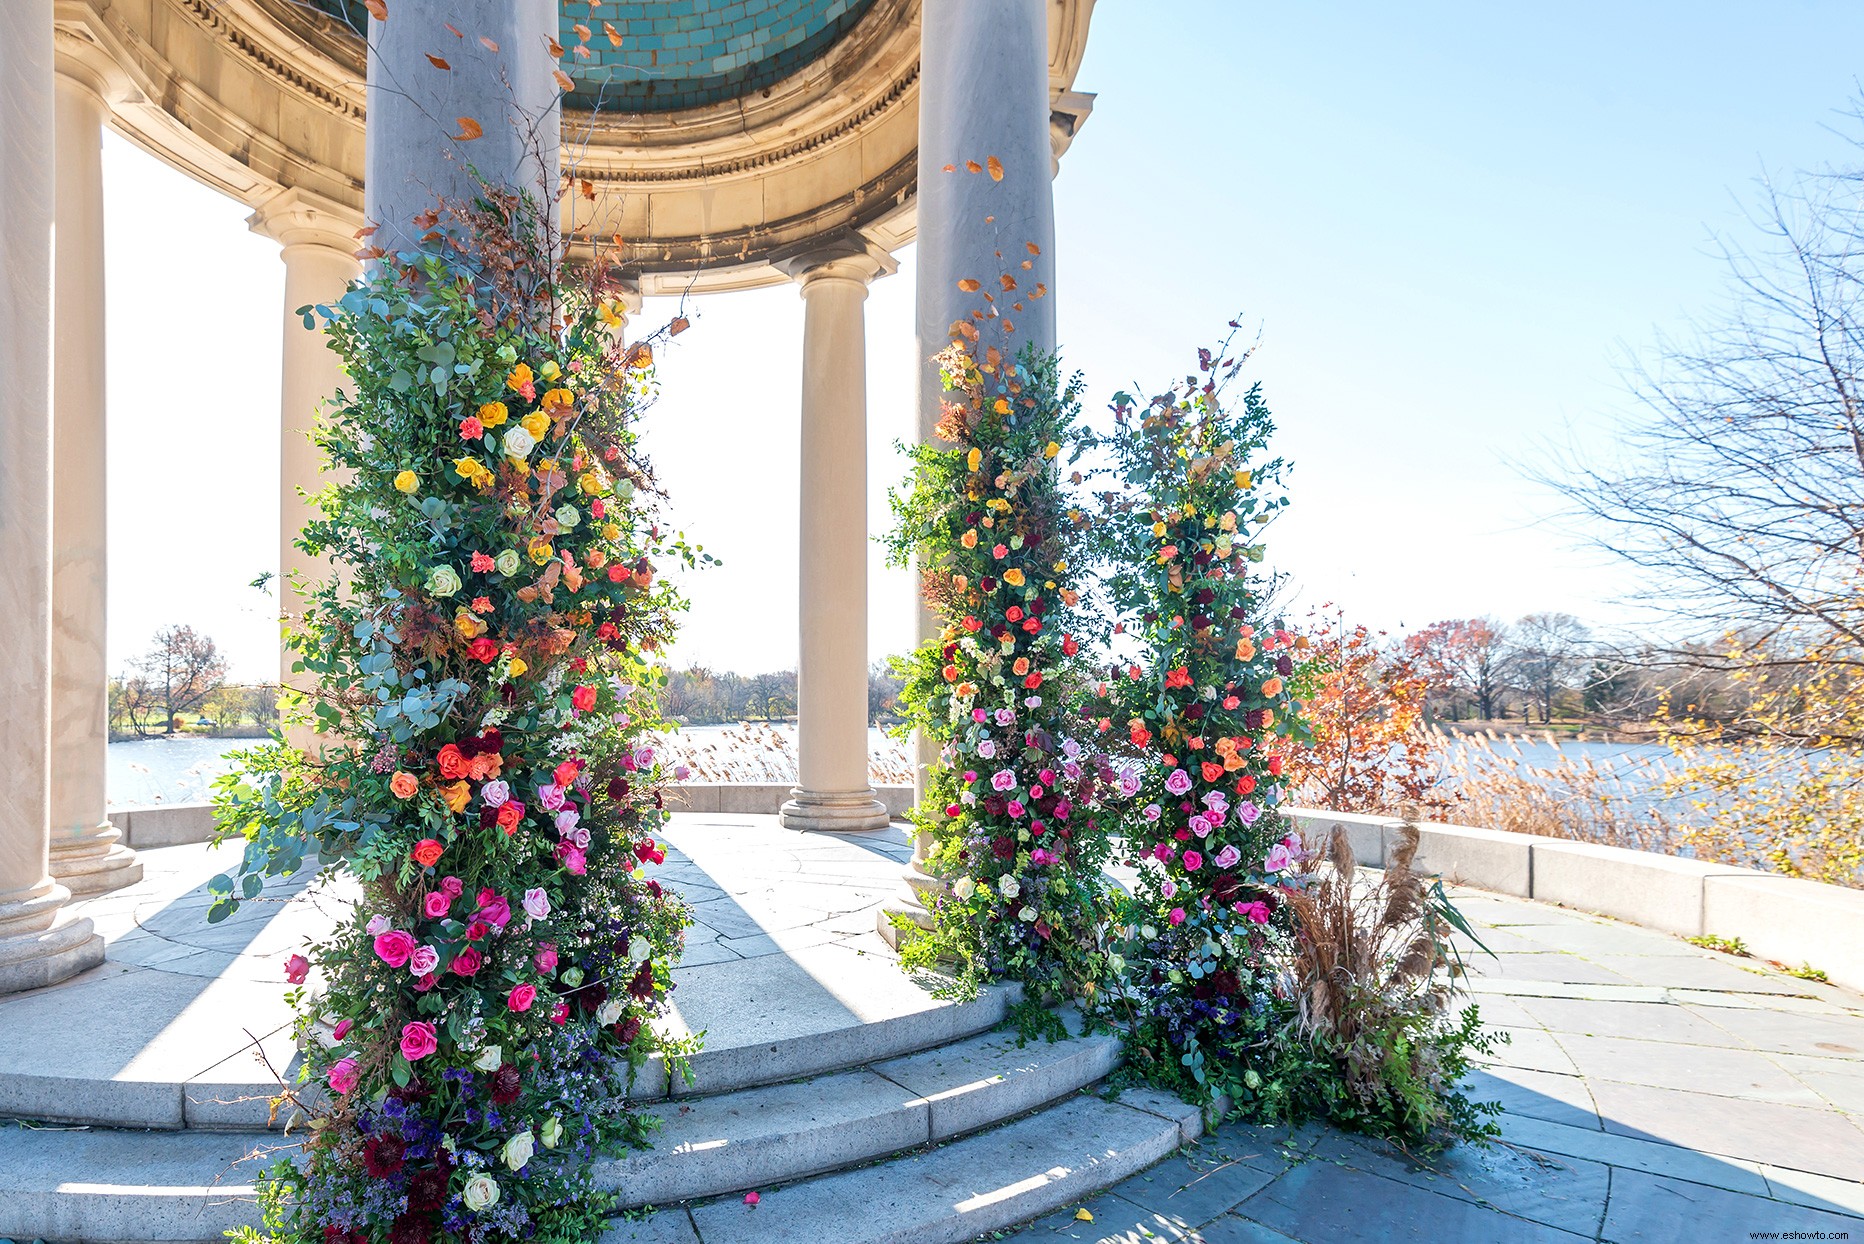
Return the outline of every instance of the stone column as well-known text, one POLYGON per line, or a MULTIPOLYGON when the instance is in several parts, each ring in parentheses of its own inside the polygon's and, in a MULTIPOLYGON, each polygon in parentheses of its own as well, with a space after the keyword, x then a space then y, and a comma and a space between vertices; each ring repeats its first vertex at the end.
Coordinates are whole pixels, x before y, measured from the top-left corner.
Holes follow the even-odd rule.
POLYGON ((552 75, 558 65, 547 49, 558 32, 557 0, 396 0, 386 21, 371 19, 367 74, 367 123, 365 159, 366 214, 379 228, 371 241, 391 251, 408 245, 416 235, 410 222, 442 200, 471 202, 481 188, 468 165, 487 183, 528 193, 537 199, 554 226, 559 178, 559 89, 552 75), (462 139, 461 116, 476 122, 482 136, 462 139), (427 58, 443 45, 450 70, 436 69, 427 58), (445 30, 449 24, 464 36, 453 40, 445 30))
MULTIPOLYGON (((916 305, 919 439, 929 441, 940 415, 941 384, 931 359, 951 342, 954 321, 969 320, 980 327, 979 351, 993 345, 1012 356, 1026 345, 1055 349, 1052 174, 1056 158, 1051 137, 1046 4, 1041 0, 924 0, 921 18, 921 72, 916 210, 917 268, 916 305), (958 288, 967 279, 996 294, 995 304, 958 288), (1014 295, 997 291, 1005 273, 1017 280, 1014 295), (1001 181, 988 172, 993 157, 1002 170, 1001 181), (1001 313, 1000 318, 974 318, 989 307, 1001 313), (968 172, 973 161, 987 171, 968 172)), ((891 942, 897 939, 889 917, 897 914, 929 926, 926 899, 943 885, 923 869, 932 840, 921 832, 902 892, 879 916, 879 932, 891 942)), ((923 799, 925 769, 937 756, 923 737, 918 742, 916 794, 923 799)), ((921 614, 920 641, 938 635, 938 623, 929 612, 921 614)))
MULTIPOLYGON (((306 522, 316 515, 305 497, 325 487, 323 455, 307 439, 322 403, 334 394, 343 377, 339 358, 329 347, 320 324, 307 330, 298 309, 306 306, 333 303, 362 271, 353 254, 361 244, 355 236, 362 223, 352 211, 294 187, 266 200, 247 221, 252 230, 280 242, 285 272, 281 364, 279 507, 280 522, 278 599, 282 621, 294 625, 303 615, 292 583, 321 583, 330 573, 329 562, 298 550, 294 543, 306 522)), ((305 675, 291 672, 295 654, 281 644, 279 686, 309 690, 305 675)), ((314 736, 307 727, 294 730, 290 740, 300 747, 314 746, 314 736)))
POLYGON ((108 735, 105 329, 104 229, 101 136, 107 113, 101 85, 84 66, 59 55, 55 77, 54 372, 53 621, 50 849, 50 872, 77 895, 103 893, 140 880, 143 867, 107 817, 106 754, 108 735))
POLYGON ((0 799, 0 993, 42 987, 101 963, 105 949, 90 920, 62 910, 71 893, 48 872, 50 809, 52 514, 51 339, 55 119, 51 0, 11 0, 0 9, 0 196, 0 595, 7 603, 7 658, 0 665, 0 752, 8 767, 6 796, 0 799))
POLYGON ((886 828, 890 818, 868 781, 867 597, 865 300, 869 281, 894 265, 855 240, 810 252, 779 264, 800 282, 805 308, 801 428, 800 627, 798 678, 799 783, 779 812, 780 824, 797 830, 852 831, 886 828))

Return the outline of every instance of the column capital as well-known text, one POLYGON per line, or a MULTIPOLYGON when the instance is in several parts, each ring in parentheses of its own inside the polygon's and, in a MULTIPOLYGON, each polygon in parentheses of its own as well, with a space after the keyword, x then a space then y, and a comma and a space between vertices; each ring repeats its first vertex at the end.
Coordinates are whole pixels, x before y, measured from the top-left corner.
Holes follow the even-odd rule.
POLYGON ((1052 156, 1052 175, 1058 172, 1061 159, 1091 114, 1096 96, 1092 93, 1067 91, 1056 94, 1051 101, 1050 120, 1050 136, 1052 156))
POLYGON ((89 30, 60 21, 54 28, 54 78, 57 85, 68 89, 75 86, 92 96, 100 108, 107 111, 115 105, 147 102, 146 98, 118 63, 94 39, 89 30))
POLYGON ((311 192, 292 187, 272 195, 259 204, 247 221, 249 228, 288 247, 306 245, 328 247, 350 258, 361 245, 355 235, 362 227, 362 216, 352 209, 311 192))
POLYGON ((805 295, 812 284, 826 280, 856 281, 864 286, 876 278, 897 272, 898 262, 883 248, 857 232, 851 231, 828 239, 819 239, 774 255, 770 264, 800 284, 805 295))

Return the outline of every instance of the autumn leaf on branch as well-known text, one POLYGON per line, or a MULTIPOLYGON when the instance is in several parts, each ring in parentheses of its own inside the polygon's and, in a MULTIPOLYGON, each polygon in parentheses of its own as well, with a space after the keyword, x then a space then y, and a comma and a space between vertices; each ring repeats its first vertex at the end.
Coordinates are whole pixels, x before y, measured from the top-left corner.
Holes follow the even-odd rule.
POLYGON ((562 91, 567 93, 574 90, 574 82, 566 73, 559 68, 553 68, 553 77, 562 91))
POLYGON ((612 46, 619 48, 622 44, 622 37, 611 22, 604 21, 602 24, 605 33, 610 41, 612 46))
POLYGON ((388 12, 386 0, 363 0, 364 8, 378 21, 385 22, 388 18, 388 12))
POLYGON ((982 167, 976 160, 967 160, 965 166, 968 171, 974 174, 982 172, 982 167))
POLYGON ((676 336, 685 331, 690 325, 690 320, 683 316, 673 318, 670 324, 670 335, 676 336))
POLYGON ((495 54, 500 50, 499 44, 490 38, 485 36, 480 36, 479 41, 487 50, 495 54))
POLYGON ((426 59, 436 68, 442 70, 450 70, 451 67, 449 62, 437 55, 431 53, 426 55, 426 59))
POLYGON ((459 132, 454 138, 459 141, 468 141, 480 138, 483 134, 482 126, 474 118, 462 116, 456 119, 459 126, 459 132))
POLYGON ((987 158, 987 166, 992 180, 1000 182, 1004 177, 1004 168, 999 158, 993 155, 987 158))

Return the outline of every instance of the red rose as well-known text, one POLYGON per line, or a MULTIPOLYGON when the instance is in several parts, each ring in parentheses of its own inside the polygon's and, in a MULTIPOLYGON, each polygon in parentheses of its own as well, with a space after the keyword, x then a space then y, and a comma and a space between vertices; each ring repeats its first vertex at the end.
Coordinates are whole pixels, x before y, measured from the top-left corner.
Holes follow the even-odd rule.
POLYGON ((1280 776, 1283 768, 1283 758, 1278 755, 1268 757, 1268 771, 1273 776, 1280 776))
POLYGON ((1067 656, 1073 656, 1078 652, 1079 648, 1078 642, 1070 635, 1064 635, 1062 646, 1063 653, 1067 656))
POLYGON ((596 706, 597 690, 593 685, 579 685, 572 691, 572 704, 579 711, 588 712, 596 706))
POLYGON ((433 867, 441 857, 444 851, 443 847, 436 839, 426 838, 416 844, 411 853, 412 858, 424 867, 433 867))
POLYGON ((464 776, 466 767, 464 756, 457 745, 450 743, 441 748, 436 758, 436 762, 443 777, 452 780, 464 776))
POLYGON ((471 657, 483 663, 491 664, 498 656, 498 646, 496 642, 488 637, 482 636, 472 641, 468 650, 471 657))
POLYGON ((1209 783, 1215 783, 1222 778, 1224 771, 1223 764, 1216 762, 1206 761, 1201 763, 1201 770, 1204 780, 1209 783))
POLYGON ((1240 795, 1249 795, 1257 786, 1256 780, 1252 775, 1244 774, 1239 777, 1235 785, 1236 792, 1240 795))
POLYGON ((1038 671, 1033 671, 1025 679, 1023 684, 1026 689, 1032 690, 1037 689, 1042 685, 1043 679, 1043 675, 1038 671))
POLYGON ((456 974, 466 977, 472 977, 483 964, 483 956, 479 950, 470 946, 458 952, 451 965, 451 970, 456 974))
POLYGON ((1168 671, 1165 683, 1166 688, 1182 688, 1191 686, 1191 677, 1187 667, 1178 667, 1168 671))
POLYGON ((508 801, 497 809, 495 822, 509 834, 514 832, 523 812, 523 806, 515 801, 508 801))

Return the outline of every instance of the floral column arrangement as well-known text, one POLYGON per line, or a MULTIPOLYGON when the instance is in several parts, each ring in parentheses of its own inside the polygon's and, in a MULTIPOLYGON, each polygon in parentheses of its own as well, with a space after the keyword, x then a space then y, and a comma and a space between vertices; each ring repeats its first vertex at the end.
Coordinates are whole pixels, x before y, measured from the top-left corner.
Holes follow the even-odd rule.
POLYGON ((314 1116, 301 1154, 262 1180, 269 1239, 402 1243, 594 1239, 611 1202, 593 1188, 594 1155, 641 1138, 650 1124, 626 1108, 631 1073, 655 1050, 680 1055, 654 1034, 686 920, 685 906, 642 872, 660 859, 661 767, 645 732, 657 722, 649 654, 670 635, 680 602, 658 573, 667 560, 698 556, 653 523, 651 479, 636 452, 631 413, 650 388, 647 346, 621 359, 606 328, 620 317, 614 291, 559 275, 534 207, 495 195, 471 208, 433 213, 420 250, 375 257, 374 275, 320 315, 350 377, 316 436, 341 474, 299 545, 340 565, 342 580, 316 590, 295 648, 320 685, 313 711, 326 747, 315 761, 281 744, 250 751, 218 791, 222 833, 248 840, 239 875, 215 878, 215 920, 314 853, 328 875, 347 874, 361 895, 350 920, 289 964, 305 1047, 302 1099, 314 1116))
POLYGON ((1284 738, 1299 726, 1288 686, 1298 640, 1261 617, 1271 580, 1252 569, 1263 554, 1255 535, 1286 501, 1271 490, 1282 463, 1250 464, 1273 432, 1269 412, 1253 385, 1236 408, 1225 408, 1224 388, 1241 364, 1200 350, 1198 374, 1144 404, 1123 393, 1114 399, 1115 432, 1108 442, 1123 488, 1107 494, 1097 534, 1124 633, 1136 639, 1143 655, 1101 688, 1112 708, 1100 724, 1142 758, 1141 779, 1121 833, 1141 872, 1122 943, 1134 1065, 1154 1080, 1203 1099, 1235 1074, 1268 1020, 1272 954, 1287 924, 1280 916, 1280 881, 1300 852, 1281 815, 1284 738))
POLYGON ((1102 767, 1075 738, 1080 720, 1070 712, 1078 677, 1073 550, 1084 517, 1066 499, 1061 463, 1079 452, 1077 392, 1059 383, 1057 361, 1030 349, 1012 361, 990 346, 977 353, 975 329, 960 321, 955 343, 937 358, 946 392, 936 443, 915 446, 911 486, 892 495, 897 522, 888 546, 895 565, 919 557, 924 597, 943 625, 908 661, 901 703, 910 723, 940 745, 915 819, 937 842, 928 868, 950 882, 950 893, 934 902, 935 931, 906 943, 908 965, 963 964, 972 979, 1000 975, 1023 981, 1041 998, 1092 990, 1106 969, 1099 941, 1107 842, 1097 809, 1102 767))

